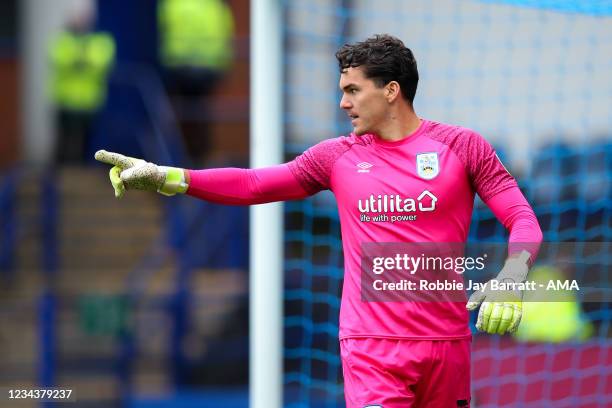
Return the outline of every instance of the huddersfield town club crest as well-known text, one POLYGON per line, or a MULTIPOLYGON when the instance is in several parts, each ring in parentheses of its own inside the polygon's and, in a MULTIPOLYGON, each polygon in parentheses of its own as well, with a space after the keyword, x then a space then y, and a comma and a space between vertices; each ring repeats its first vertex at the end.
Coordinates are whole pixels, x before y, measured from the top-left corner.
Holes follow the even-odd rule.
POLYGON ((429 180, 434 178, 438 175, 439 171, 439 164, 438 157, 437 153, 433 152, 434 153, 421 153, 417 154, 416 159, 417 172, 420 177, 424 179, 429 180))

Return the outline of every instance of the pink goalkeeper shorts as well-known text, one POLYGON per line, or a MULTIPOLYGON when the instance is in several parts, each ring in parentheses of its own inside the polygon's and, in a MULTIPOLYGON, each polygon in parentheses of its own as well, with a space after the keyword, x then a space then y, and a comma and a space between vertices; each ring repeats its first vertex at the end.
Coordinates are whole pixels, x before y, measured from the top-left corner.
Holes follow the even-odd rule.
POLYGON ((431 340, 400 340, 369 338, 349 338, 340 340, 346 404, 347 408, 470 408, 470 349, 471 339, 430 341, 431 340))

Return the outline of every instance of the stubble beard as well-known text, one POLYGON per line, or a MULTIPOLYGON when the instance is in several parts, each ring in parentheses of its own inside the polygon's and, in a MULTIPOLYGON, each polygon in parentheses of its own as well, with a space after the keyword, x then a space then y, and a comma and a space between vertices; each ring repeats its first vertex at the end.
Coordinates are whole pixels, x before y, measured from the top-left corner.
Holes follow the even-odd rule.
POLYGON ((370 132, 364 127, 354 127, 353 129, 353 133, 357 136, 362 136, 370 132))

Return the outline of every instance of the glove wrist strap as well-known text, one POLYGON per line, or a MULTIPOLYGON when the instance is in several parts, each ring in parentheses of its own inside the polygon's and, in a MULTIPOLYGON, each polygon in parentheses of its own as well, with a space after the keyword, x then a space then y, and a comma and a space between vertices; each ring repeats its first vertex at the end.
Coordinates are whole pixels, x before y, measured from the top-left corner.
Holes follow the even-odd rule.
POLYGON ((163 166, 159 166, 161 171, 166 172, 166 177, 164 182, 160 188, 158 189, 158 193, 168 196, 172 196, 178 193, 183 194, 188 190, 188 185, 185 180, 184 174, 184 170, 180 168, 168 167, 163 166))

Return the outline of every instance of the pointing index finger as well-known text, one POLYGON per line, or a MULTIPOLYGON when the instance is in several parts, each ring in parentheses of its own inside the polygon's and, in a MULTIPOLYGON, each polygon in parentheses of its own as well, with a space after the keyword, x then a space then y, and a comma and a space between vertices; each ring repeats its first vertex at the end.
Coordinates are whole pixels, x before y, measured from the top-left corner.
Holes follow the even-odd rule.
POLYGON ((133 166, 132 159, 128 157, 118 153, 110 152, 104 150, 100 150, 95 153, 95 159, 101 162, 115 166, 125 169, 133 166))

